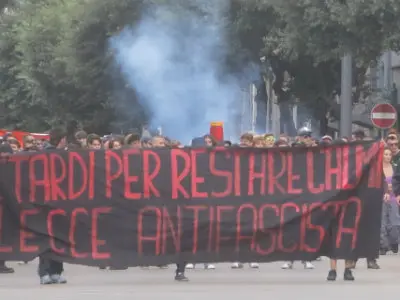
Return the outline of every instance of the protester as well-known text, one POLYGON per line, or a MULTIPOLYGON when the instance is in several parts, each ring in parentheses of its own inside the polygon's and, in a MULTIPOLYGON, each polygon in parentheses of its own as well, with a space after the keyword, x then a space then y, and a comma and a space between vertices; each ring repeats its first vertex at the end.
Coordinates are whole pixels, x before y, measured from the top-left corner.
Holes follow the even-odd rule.
MULTIPOLYGON (((68 282, 62 275, 63 271, 64 271, 62 262, 52 260, 48 259, 43 256, 39 256, 39 263, 38 272, 40 279, 40 283, 44 285, 53 284, 64 284, 68 282)), ((49 151, 60 150, 64 150, 66 147, 66 133, 63 129, 59 128, 55 128, 50 131, 49 136, 49 145, 43 150, 49 151)))
POLYGON ((395 253, 398 253, 398 248, 400 233, 400 222, 399 207, 394 196, 392 186, 392 179, 394 171, 393 166, 391 162, 392 158, 392 153, 390 149, 386 148, 384 151, 383 160, 383 171, 385 178, 386 185, 385 186, 385 193, 383 199, 382 218, 381 229, 381 233, 380 254, 384 255, 390 250, 395 253))
POLYGON ((102 140, 100 136, 96 134, 89 134, 87 137, 87 145, 88 149, 93 150, 98 150, 102 148, 102 140))
MULTIPOLYGON (((4 143, 0 145, 0 157, 6 157, 13 154, 13 150, 11 146, 7 143, 4 143)), ((5 261, 0 261, 0 274, 7 274, 14 273, 14 269, 6 266, 5 261)), ((1 198, 0 201, 2 201, 1 198)))
POLYGON ((23 137, 23 144, 24 146, 23 151, 33 151, 33 152, 38 150, 36 146, 36 142, 34 137, 30 135, 27 135, 23 137))
POLYGON ((21 151, 21 146, 20 142, 16 139, 9 139, 8 143, 11 147, 14 153, 16 153, 20 151, 21 151))
POLYGON ((392 154, 392 163, 395 165, 399 165, 400 163, 400 155, 399 142, 397 134, 393 132, 390 132, 385 140, 387 147, 391 150, 392 154))
POLYGON ((116 137, 114 137, 109 141, 108 148, 111 149, 117 150, 122 148, 124 142, 122 137, 118 136, 116 137))
POLYGON ((77 131, 74 136, 75 136, 75 140, 80 144, 82 148, 86 148, 87 146, 87 133, 85 131, 79 130, 81 131, 77 131))

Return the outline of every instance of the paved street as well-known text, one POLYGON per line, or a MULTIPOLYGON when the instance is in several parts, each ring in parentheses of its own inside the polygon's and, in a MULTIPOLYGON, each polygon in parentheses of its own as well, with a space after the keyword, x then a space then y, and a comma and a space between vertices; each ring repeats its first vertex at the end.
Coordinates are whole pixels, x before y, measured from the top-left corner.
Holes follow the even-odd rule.
POLYGON ((328 260, 315 262, 316 270, 304 270, 301 264, 297 263, 293 270, 280 270, 281 263, 262 264, 259 270, 253 270, 246 267, 241 270, 231 270, 229 264, 218 264, 216 270, 205 271, 201 268, 194 270, 187 271, 190 282, 174 282, 173 277, 174 270, 173 266, 165 270, 154 268, 146 271, 139 268, 131 268, 127 271, 103 271, 95 268, 70 265, 66 266, 66 275, 69 281, 67 285, 40 286, 36 274, 37 262, 32 262, 27 265, 20 265, 16 263, 8 264, 16 269, 16 273, 9 275, 0 275, 0 299, 27 300, 55 300, 59 299, 72 300, 90 299, 105 300, 129 299, 196 300, 228 299, 233 300, 240 299, 263 300, 267 299, 280 300, 296 299, 296 297, 303 297, 308 299, 365 300, 390 299, 399 294, 400 255, 389 255, 379 259, 382 270, 367 270, 365 260, 360 261, 354 273, 356 278, 356 282, 344 282, 342 278, 342 263, 340 267, 340 276, 336 282, 325 282, 328 269, 328 260))

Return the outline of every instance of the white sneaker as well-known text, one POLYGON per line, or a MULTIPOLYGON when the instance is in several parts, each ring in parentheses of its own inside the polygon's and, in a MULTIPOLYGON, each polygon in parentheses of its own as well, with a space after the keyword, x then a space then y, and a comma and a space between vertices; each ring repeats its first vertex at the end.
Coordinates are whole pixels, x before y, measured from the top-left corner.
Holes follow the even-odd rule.
POLYGON ((195 268, 195 264, 192 264, 190 263, 186 265, 186 269, 190 269, 190 270, 195 268))
POLYGON ((243 268, 243 264, 238 262, 234 262, 233 264, 232 262, 231 268, 234 269, 239 269, 243 268))
POLYGON ((313 264, 310 262, 304 262, 304 268, 307 269, 314 269, 315 268, 313 264))
POLYGON ((249 263, 249 267, 254 269, 258 269, 259 268, 259 264, 257 263, 249 263))
POLYGON ((281 268, 284 269, 293 269, 293 263, 291 262, 287 262, 283 264, 281 268))
POLYGON ((207 270, 215 270, 215 266, 212 264, 204 264, 204 269, 207 270))

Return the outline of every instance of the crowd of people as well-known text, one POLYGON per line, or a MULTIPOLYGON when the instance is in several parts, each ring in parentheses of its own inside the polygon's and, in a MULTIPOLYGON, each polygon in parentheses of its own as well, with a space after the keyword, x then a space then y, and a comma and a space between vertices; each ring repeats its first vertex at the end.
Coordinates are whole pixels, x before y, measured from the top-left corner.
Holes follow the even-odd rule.
MULTIPOLYGON (((55 128, 50 131, 48 140, 39 140, 28 134, 23 137, 22 144, 10 134, 0 137, 0 152, 2 156, 24 151, 43 151, 55 149, 71 150, 84 149, 98 150, 103 149, 120 149, 124 147, 143 148, 185 147, 180 142, 158 134, 152 136, 147 130, 144 134, 137 129, 124 135, 108 135, 102 137, 96 134, 78 130, 72 135, 62 128, 55 128)), ((385 191, 383 199, 380 254, 384 255, 390 251, 397 254, 400 234, 400 218, 399 214, 400 192, 400 175, 398 179, 398 192, 395 187, 396 173, 400 173, 400 159, 399 136, 395 131, 390 131, 385 140, 386 147, 384 152, 383 169, 386 180, 385 191), (398 165, 399 172, 395 172, 398 165)), ((208 134, 193 139, 190 146, 197 147, 212 147, 216 146, 233 147, 253 147, 260 148, 283 147, 313 147, 321 144, 328 145, 334 143, 346 143, 367 140, 371 139, 361 130, 354 132, 351 138, 344 137, 334 140, 332 136, 326 135, 319 139, 313 137, 311 130, 305 127, 298 130, 297 137, 292 137, 282 134, 276 137, 272 134, 262 134, 244 133, 237 144, 227 140, 218 142, 212 135, 208 134)), ((66 279, 62 276, 63 270, 63 263, 46 259, 40 257, 38 271, 41 284, 50 284, 67 283, 66 279)), ((185 269, 194 269, 196 264, 183 262, 177 265, 175 279, 179 281, 187 281, 185 274, 185 269)), ((351 269, 355 268, 356 261, 346 261, 344 280, 354 280, 351 269)), ((331 259, 328 280, 336 280, 336 260, 331 259)), ((372 269, 380 269, 376 257, 367 258, 367 268, 372 269)), ((13 269, 6 266, 4 260, 0 264, 0 273, 14 273, 13 269)), ((292 269, 294 261, 283 263, 282 269, 292 269)), ((235 269, 244 268, 244 263, 234 262, 231 267, 235 269)), ((305 269, 313 269, 314 265, 310 262, 302 262, 305 269)), ((209 270, 216 269, 213 264, 203 264, 204 268, 209 270)), ((249 263, 249 268, 259 268, 258 262, 249 263)), ((158 266, 162 268, 167 266, 158 266)))

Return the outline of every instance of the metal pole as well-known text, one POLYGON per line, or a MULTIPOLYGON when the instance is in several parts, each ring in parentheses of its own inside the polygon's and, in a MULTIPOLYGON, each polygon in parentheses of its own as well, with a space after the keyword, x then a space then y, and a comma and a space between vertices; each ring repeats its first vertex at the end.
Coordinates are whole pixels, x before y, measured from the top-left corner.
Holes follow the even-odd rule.
POLYGON ((352 57, 350 54, 346 54, 342 59, 341 78, 341 93, 340 102, 341 106, 340 117, 340 137, 350 137, 352 133, 352 57))
POLYGON ((389 51, 388 51, 384 53, 384 85, 385 89, 391 90, 392 88, 393 81, 392 76, 392 53, 389 51))

